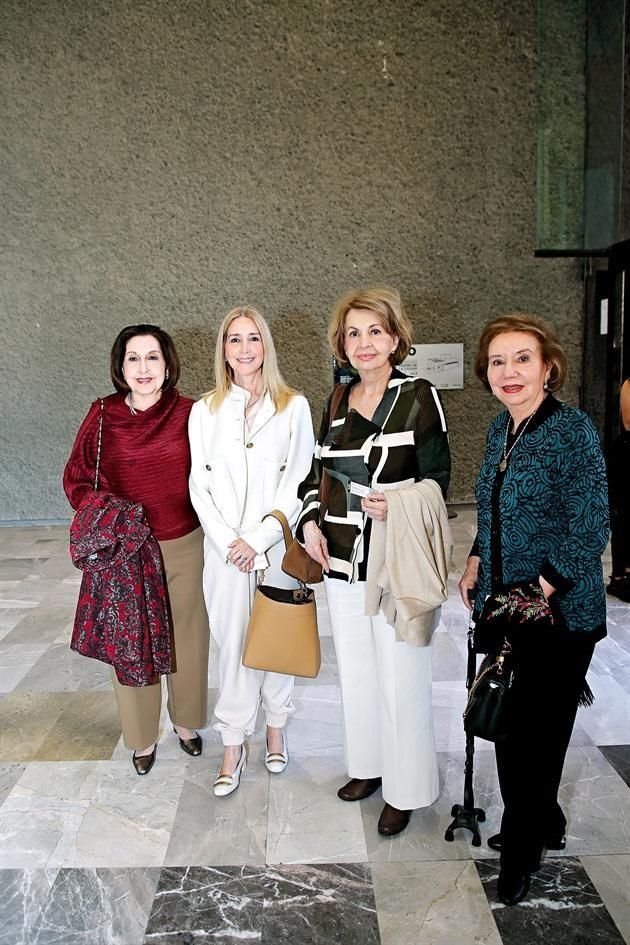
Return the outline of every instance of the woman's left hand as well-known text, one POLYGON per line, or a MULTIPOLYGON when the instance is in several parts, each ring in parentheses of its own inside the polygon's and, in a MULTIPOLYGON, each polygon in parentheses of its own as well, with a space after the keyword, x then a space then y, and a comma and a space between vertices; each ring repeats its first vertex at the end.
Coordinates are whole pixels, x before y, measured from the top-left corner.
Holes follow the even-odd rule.
POLYGON ((246 573, 252 570, 255 557, 257 553, 247 542, 239 538, 229 544, 228 551, 227 562, 235 565, 241 572, 246 573))
POLYGON ((385 521, 387 518, 387 499, 384 493, 374 492, 361 500, 361 508, 369 517, 376 521, 385 521))
POLYGON ((554 594, 556 589, 547 581, 540 575, 538 581, 546 598, 548 599, 554 594))

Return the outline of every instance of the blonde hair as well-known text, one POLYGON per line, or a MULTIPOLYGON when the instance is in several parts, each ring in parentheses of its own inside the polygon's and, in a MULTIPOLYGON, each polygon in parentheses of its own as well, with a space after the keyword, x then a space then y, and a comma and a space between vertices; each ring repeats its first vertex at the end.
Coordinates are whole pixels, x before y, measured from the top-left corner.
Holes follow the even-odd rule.
POLYGON ((349 291, 340 298, 335 305, 328 328, 328 339, 336 360, 341 364, 348 363, 344 345, 345 320, 348 312, 352 309, 366 310, 375 313, 381 320, 388 334, 398 336, 399 340, 397 347, 390 357, 392 365, 399 365, 407 355, 412 343, 412 328, 397 290, 387 286, 381 286, 349 291))
POLYGON ((268 324, 258 309, 250 305, 241 305, 233 308, 226 314, 219 328, 215 351, 215 387, 202 397, 211 411, 215 412, 224 401, 234 381, 233 372, 225 358, 225 346, 230 326, 234 320, 240 317, 249 318, 255 324, 263 345, 263 358, 262 371, 263 391, 270 395, 277 412, 284 410, 297 392, 286 384, 279 370, 274 342, 268 324))
POLYGON ((517 312, 498 316, 485 326, 479 339, 478 348, 474 366, 475 374, 489 392, 491 388, 487 378, 489 346, 494 339, 501 334, 509 332, 523 332, 533 335, 540 344, 542 360, 549 366, 550 370, 547 386, 549 392, 555 393, 562 387, 567 375, 567 359, 553 328, 540 317, 526 313, 517 312))

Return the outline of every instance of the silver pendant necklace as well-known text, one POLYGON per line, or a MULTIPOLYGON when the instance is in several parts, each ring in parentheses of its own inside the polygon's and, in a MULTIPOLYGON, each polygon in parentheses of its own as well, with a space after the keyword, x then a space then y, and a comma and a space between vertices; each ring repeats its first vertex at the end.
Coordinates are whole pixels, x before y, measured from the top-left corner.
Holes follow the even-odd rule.
POLYGON ((512 419, 509 414, 505 432, 503 448, 503 456, 497 467, 501 473, 505 472, 507 468, 509 458, 514 449, 525 432, 530 422, 536 414, 538 407, 527 419, 518 435, 509 450, 507 450, 507 443, 509 431, 512 419))

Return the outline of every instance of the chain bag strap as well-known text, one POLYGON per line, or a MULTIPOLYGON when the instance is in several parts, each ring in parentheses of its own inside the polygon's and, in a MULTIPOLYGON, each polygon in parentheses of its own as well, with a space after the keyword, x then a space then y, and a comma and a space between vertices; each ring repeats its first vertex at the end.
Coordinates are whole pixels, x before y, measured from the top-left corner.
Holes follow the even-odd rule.
POLYGON ((104 402, 102 398, 100 401, 100 412, 98 428, 97 449, 96 467, 95 472, 94 487, 94 491, 98 491, 100 472, 101 455, 102 433, 104 410, 104 402))

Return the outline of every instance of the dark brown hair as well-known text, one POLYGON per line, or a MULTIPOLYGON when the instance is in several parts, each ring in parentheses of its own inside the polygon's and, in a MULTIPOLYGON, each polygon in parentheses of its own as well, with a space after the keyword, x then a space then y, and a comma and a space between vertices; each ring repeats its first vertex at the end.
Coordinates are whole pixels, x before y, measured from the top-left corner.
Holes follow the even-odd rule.
POLYGON ((149 324, 139 324, 125 327, 119 333, 112 347, 110 365, 111 379, 116 390, 120 393, 127 393, 130 389, 123 376, 123 364, 127 346, 129 340, 137 336, 152 336, 156 338, 165 361, 167 373, 162 388, 162 392, 175 387, 179 379, 180 373, 180 364, 173 340, 167 332, 157 326, 149 324))
POLYGON ((475 374, 488 390, 492 390, 487 378, 488 366, 488 352, 490 344, 498 335, 509 332, 523 332, 533 335, 540 345, 542 359, 551 368, 546 388, 552 393, 558 391, 563 385, 567 375, 567 362, 565 354, 552 327, 538 316, 525 313, 510 313, 495 318, 485 326, 479 339, 478 348, 474 366, 475 374))

